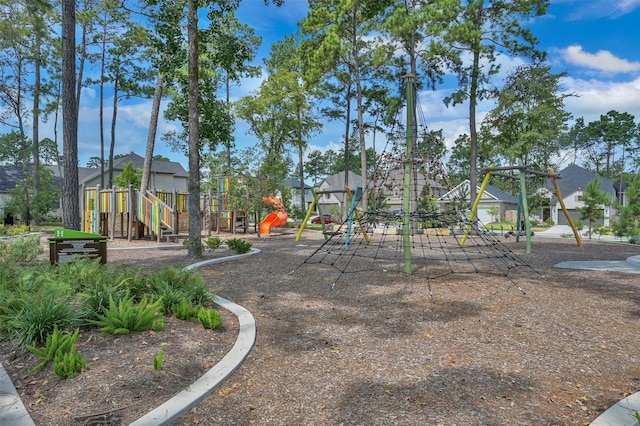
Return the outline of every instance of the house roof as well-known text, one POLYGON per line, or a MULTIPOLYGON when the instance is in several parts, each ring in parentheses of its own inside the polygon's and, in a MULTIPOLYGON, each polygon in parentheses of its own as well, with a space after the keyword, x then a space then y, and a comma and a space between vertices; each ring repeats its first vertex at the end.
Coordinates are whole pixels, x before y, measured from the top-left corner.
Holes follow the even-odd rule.
MULTIPOLYGON (((168 174, 172 174, 177 177, 188 177, 188 172, 184 169, 180 163, 170 161, 153 159, 152 163, 151 172, 168 174)), ((144 166, 144 158, 134 153, 131 153, 127 155, 114 160, 113 165, 113 169, 117 171, 122 171, 127 163, 132 162, 134 169, 142 169, 144 166)), ((100 176, 100 169, 92 168, 90 173, 81 178, 79 176, 79 182, 82 183, 96 177, 100 176)))
MULTIPOLYGON (((0 192, 9 192, 15 189, 18 182, 24 179, 23 171, 22 167, 12 166, 0 166, 0 192)), ((61 180, 56 166, 43 165, 51 170, 54 178, 54 185, 57 187, 61 187, 61 180)))
MULTIPOLYGON (((23 177, 22 168, 14 166, 0 166, 0 192, 9 192, 15 189, 16 185, 23 177)), ((188 172, 184 169, 180 163, 163 160, 153 160, 151 171, 158 173, 171 174, 177 177, 188 177, 188 172)), ((122 171, 126 163, 133 162, 135 168, 142 168, 144 164, 144 159, 136 154, 132 153, 114 160, 114 170, 118 171, 122 171)), ((96 177, 100 176, 100 169, 82 167, 78 167, 78 179, 80 184, 96 177)), ((54 177, 54 183, 57 187, 61 187, 62 183, 60 174, 64 175, 64 167, 56 165, 42 165, 51 170, 54 177)))
MULTIPOLYGON (((338 189, 345 189, 345 172, 343 171, 336 174, 326 177, 317 187, 321 187, 325 186, 333 190, 338 189)), ((362 177, 356 174, 349 170, 348 175, 348 185, 350 188, 354 188, 357 186, 362 187, 362 177)))
MULTIPOLYGON (((299 179, 291 178, 287 178, 284 183, 287 186, 294 189, 300 189, 301 187, 300 181, 299 179)), ((304 187, 306 188, 304 189, 311 189, 312 187, 305 183, 304 187)))
MULTIPOLYGON (((589 182, 590 182, 595 178, 596 174, 588 170, 576 165, 571 165, 558 173, 561 178, 557 180, 558 184, 563 195, 568 195, 574 193, 579 190, 584 190, 589 182)), ((600 190, 605 191, 612 194, 616 193, 615 189, 616 187, 613 181, 600 176, 601 185, 600 190)), ((554 189, 551 180, 549 179, 547 185, 554 193, 554 189)))
MULTIPOLYGON (((516 204, 518 203, 518 197, 508 193, 496 187, 491 185, 487 185, 483 194, 483 200, 488 198, 507 203, 516 204)), ((469 187, 469 180, 465 180, 450 191, 449 191, 438 199, 438 201, 449 201, 455 197, 456 195, 460 193, 463 187, 469 187)), ((477 192, 481 191, 480 190, 480 186, 477 186, 477 192)), ((466 191, 468 195, 468 191, 466 191)))

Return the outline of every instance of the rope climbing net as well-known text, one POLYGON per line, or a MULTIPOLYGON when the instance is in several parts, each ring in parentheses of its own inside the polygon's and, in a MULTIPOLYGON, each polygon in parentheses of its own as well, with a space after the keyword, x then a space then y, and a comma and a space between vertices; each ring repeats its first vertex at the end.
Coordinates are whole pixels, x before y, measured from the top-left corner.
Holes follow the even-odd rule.
POLYGON ((329 236, 299 267, 311 265, 325 265, 335 270, 336 274, 328 276, 331 289, 340 281, 352 282, 355 274, 375 271, 377 280, 384 281, 387 274, 407 274, 425 281, 433 298, 432 280, 451 274, 480 274, 501 275, 507 278, 508 282, 524 294, 525 290, 518 283, 514 271, 523 270, 539 275, 527 262, 507 247, 493 233, 484 231, 478 222, 472 223, 462 219, 462 215, 455 211, 410 214, 409 218, 410 234, 410 244, 408 253, 404 240, 403 224, 398 216, 384 211, 364 212, 359 220, 347 221, 331 231, 329 236), (412 257, 411 270, 406 270, 406 256, 412 257))
MULTIPOLYGON (((377 165, 363 192, 356 191, 344 222, 326 234, 326 239, 297 269, 307 265, 326 265, 337 271, 337 276, 331 282, 332 289, 342 278, 375 271, 374 280, 384 282, 384 274, 398 273, 426 279, 432 298, 431 280, 447 275, 479 273, 505 276, 512 286, 525 293, 524 289, 516 282, 514 270, 526 269, 540 276, 529 264, 507 247, 492 233, 484 230, 484 226, 473 216, 468 193, 461 185, 453 189, 441 160, 425 142, 434 140, 424 125, 421 136, 415 119, 407 120, 408 137, 403 148, 397 138, 390 137, 377 165), (366 210, 361 212, 356 209, 361 193, 367 194, 366 210)), ((407 85, 407 99, 411 99, 412 88, 407 85)), ((318 270, 317 276, 327 276, 318 270)), ((408 101, 407 110, 413 110, 408 101)))

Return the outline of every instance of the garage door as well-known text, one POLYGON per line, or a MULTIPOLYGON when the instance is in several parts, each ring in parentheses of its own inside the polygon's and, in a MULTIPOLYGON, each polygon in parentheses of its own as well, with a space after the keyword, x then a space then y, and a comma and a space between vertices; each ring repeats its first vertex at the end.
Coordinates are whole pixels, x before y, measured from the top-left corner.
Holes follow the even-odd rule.
MULTIPOLYGON (((582 215, 578 210, 573 209, 569 209, 568 211, 572 218, 575 224, 576 222, 581 219, 582 215)), ((570 225, 563 211, 561 209, 558 214, 558 225, 570 225)), ((599 219, 593 223, 595 225, 604 225, 604 219, 599 219)), ((588 226, 588 221, 583 220, 583 225, 588 226)))

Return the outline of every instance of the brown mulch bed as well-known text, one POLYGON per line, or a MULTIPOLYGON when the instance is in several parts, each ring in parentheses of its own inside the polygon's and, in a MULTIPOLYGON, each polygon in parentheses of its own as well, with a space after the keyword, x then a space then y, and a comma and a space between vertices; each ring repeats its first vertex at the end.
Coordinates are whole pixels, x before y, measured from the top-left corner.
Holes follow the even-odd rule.
MULTIPOLYGON (((176 423, 182 425, 244 424, 515 425, 586 425, 618 400, 639 390, 640 370, 635 339, 640 313, 640 274, 559 269, 552 266, 562 260, 621 260, 640 253, 638 246, 587 241, 581 249, 571 239, 533 239, 532 254, 524 254, 525 244, 506 239, 504 243, 545 276, 524 272, 514 278, 528 293, 524 295, 505 277, 480 274, 447 275, 432 281, 433 301, 424 282, 393 273, 367 272, 351 275, 332 288, 330 274, 324 267, 308 265, 290 274, 322 241, 320 234, 306 231, 301 242, 295 242, 291 232, 257 240, 253 235, 238 234, 262 251, 256 256, 203 268, 201 272, 216 293, 252 311, 259 331, 256 346, 240 369, 221 387, 176 423)), ((76 379, 60 381, 50 371, 28 374, 35 361, 30 354, 10 352, 7 345, 0 346, 3 361, 37 425, 125 425, 158 405, 199 376, 229 350, 237 334, 237 321, 226 313, 224 331, 206 331, 195 325, 170 320, 166 331, 118 337, 82 332, 80 350, 92 367, 76 379), (165 351, 165 370, 154 372, 152 358, 160 347, 165 351)), ((185 264, 191 261, 182 250, 109 251, 109 262, 148 267, 185 264)))

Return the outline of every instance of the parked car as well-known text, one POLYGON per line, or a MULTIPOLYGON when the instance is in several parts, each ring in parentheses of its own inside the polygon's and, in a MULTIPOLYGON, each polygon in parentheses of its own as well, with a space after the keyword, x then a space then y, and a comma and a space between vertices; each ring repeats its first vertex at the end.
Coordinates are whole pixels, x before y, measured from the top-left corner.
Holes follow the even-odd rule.
MULTIPOLYGON (((331 215, 329 214, 325 214, 323 215, 324 221, 324 223, 327 224, 333 223, 333 219, 331 215)), ((321 219, 320 216, 317 216, 311 219, 311 223, 315 224, 319 224, 321 223, 321 219)))

